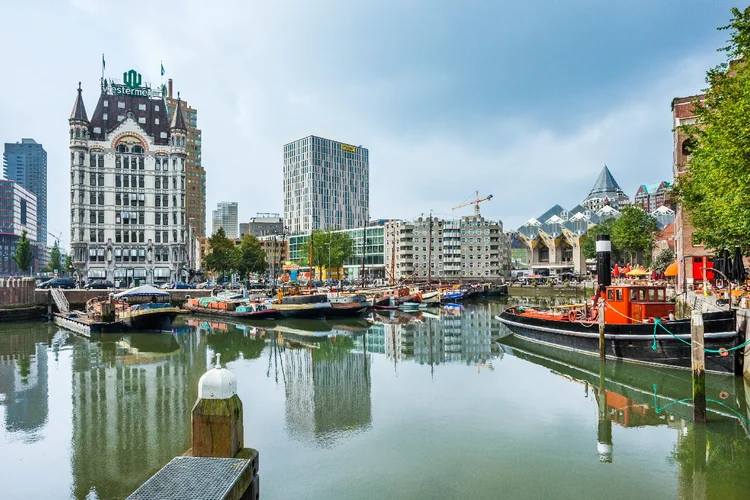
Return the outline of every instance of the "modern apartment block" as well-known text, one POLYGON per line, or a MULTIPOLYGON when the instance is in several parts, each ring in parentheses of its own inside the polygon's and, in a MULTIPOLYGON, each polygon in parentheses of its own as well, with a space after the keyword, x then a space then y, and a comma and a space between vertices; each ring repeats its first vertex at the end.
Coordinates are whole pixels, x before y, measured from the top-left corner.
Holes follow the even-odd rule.
POLYGON ((249 234, 258 237, 273 235, 282 235, 284 232, 284 226, 282 217, 277 213, 259 213, 247 223, 240 223, 240 237, 249 234))
POLYGON ((173 97, 173 82, 170 77, 167 84, 167 96, 166 101, 170 117, 174 114, 177 105, 179 101, 183 115, 187 132, 186 141, 186 157, 185 168, 186 186, 185 190, 186 202, 185 210, 187 221, 193 232, 199 239, 206 237, 206 174, 202 162, 202 132, 197 126, 197 110, 189 106, 187 101, 173 97))
POLYGON ((284 224, 292 234, 308 233, 316 229, 342 230, 363 227, 369 219, 369 151, 365 148, 314 136, 309 136, 284 145, 283 189, 284 199, 284 224))
MULTIPOLYGON (((36 261, 38 258, 38 245, 36 241, 37 229, 37 202, 36 197, 33 193, 16 182, 2 178, 0 182, 0 276, 19 275, 19 270, 14 260, 17 243, 23 232, 27 231, 27 237, 32 243, 32 252, 36 261)), ((32 267, 38 270, 38 265, 32 267)))
POLYGON ((510 237, 503 232, 502 222, 488 220, 481 216, 464 216, 459 219, 447 220, 432 217, 406 221, 402 220, 390 221, 385 225, 385 267, 387 278, 393 274, 395 280, 408 279, 425 280, 430 275, 431 279, 470 280, 493 280, 509 275, 511 260, 510 237))
POLYGON ((37 214, 37 226, 34 230, 36 242, 41 245, 46 245, 48 232, 47 215, 47 154, 42 145, 30 138, 23 138, 19 143, 5 143, 3 159, 3 168, 4 178, 15 182, 30 191, 36 196, 37 214))
POLYGON ((144 282, 184 281, 188 274, 185 176, 187 149, 187 127, 180 105, 169 121, 164 95, 146 84, 141 86, 141 75, 133 69, 123 75, 124 83, 103 80, 98 102, 91 120, 87 117, 80 85, 69 121, 71 202, 71 245, 73 266, 85 280, 100 279, 117 280, 129 285, 144 282))
POLYGON ((219 202, 217 205, 217 209, 212 211, 212 234, 214 234, 220 227, 223 228, 227 238, 232 239, 236 239, 239 237, 238 230, 238 202, 219 202))

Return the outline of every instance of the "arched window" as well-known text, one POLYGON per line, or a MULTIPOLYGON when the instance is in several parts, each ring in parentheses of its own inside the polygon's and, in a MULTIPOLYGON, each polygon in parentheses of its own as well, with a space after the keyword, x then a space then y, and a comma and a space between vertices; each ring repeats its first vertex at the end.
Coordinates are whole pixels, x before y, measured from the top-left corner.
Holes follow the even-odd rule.
POLYGON ((549 248, 543 245, 539 247, 539 261, 542 262, 549 262, 549 248))
POLYGON ((123 144, 120 144, 116 147, 116 151, 119 152, 124 153, 128 152, 128 148, 127 146, 123 144))
POLYGON ((136 146, 138 145, 134 146, 133 145, 131 152, 137 154, 143 154, 144 152, 144 150, 142 146, 136 146))

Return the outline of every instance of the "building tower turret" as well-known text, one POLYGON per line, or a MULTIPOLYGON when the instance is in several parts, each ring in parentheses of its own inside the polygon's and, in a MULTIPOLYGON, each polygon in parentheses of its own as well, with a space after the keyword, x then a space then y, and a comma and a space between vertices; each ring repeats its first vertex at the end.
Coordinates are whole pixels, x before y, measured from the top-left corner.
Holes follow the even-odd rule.
POLYGON ((185 203, 186 181, 185 167, 187 151, 186 143, 187 139, 187 129, 182 110, 182 105, 178 92, 178 97, 175 109, 170 122, 170 146, 169 163, 171 167, 170 175, 172 179, 172 197, 174 209, 173 214, 173 243, 172 250, 173 260, 176 264, 174 270, 177 277, 176 281, 188 281, 188 276, 184 275, 189 272, 187 248, 189 244, 188 240, 189 236, 186 231, 186 207, 185 203))
POLYGON ((76 271, 80 274, 85 267, 87 256, 87 244, 84 239, 84 231, 83 222, 87 208, 84 203, 88 199, 85 192, 86 180, 86 174, 85 167, 89 150, 89 130, 90 124, 83 101, 81 84, 79 81, 76 100, 69 119, 71 186, 71 241, 72 260, 76 271))

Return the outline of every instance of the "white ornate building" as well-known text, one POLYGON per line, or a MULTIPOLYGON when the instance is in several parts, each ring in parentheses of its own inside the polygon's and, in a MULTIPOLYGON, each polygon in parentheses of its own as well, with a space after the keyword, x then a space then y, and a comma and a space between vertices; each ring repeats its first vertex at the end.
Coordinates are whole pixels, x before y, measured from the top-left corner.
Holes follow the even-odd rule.
POLYGON ((80 276, 88 281, 98 279, 118 280, 127 284, 156 283, 185 280, 188 270, 188 263, 185 198, 186 125, 180 106, 169 121, 162 93, 140 85, 141 76, 133 70, 124 74, 125 84, 104 81, 98 102, 91 121, 87 116, 79 83, 77 99, 70 117, 71 225, 71 243, 73 264, 80 276))

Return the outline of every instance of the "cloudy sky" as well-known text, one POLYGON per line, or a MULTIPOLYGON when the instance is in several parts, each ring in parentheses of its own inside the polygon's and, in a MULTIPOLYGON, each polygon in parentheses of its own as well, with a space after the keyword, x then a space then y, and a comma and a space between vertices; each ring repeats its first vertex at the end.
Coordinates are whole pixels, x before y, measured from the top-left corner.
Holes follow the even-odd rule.
MULTIPOLYGON (((704 85, 705 70, 723 59, 716 49, 724 44, 728 33, 715 30, 728 22, 731 3, 721 0, 632 0, 625 2, 515 0, 446 2, 441 0, 319 1, 185 0, 179 1, 1 0, 0 44, 5 70, 0 78, 0 142, 11 142, 33 136, 49 153, 49 229, 69 235, 68 119, 79 80, 90 115, 95 107, 104 52, 109 76, 116 77, 133 67, 147 80, 158 84, 160 60, 184 99, 198 109, 198 122, 203 131, 203 163, 207 172, 207 204, 209 212, 219 200, 238 201, 242 221, 259 212, 282 212, 282 144, 312 134, 370 148, 370 214, 375 218, 410 218, 431 210, 443 215, 478 191, 496 196, 482 207, 483 215, 501 219, 510 230, 557 203, 571 208, 585 197, 604 163, 608 165, 623 189, 632 197, 639 185, 671 178, 672 144, 670 101, 673 97, 696 94, 704 85)), ((471 206, 451 213, 472 213, 471 206)))

